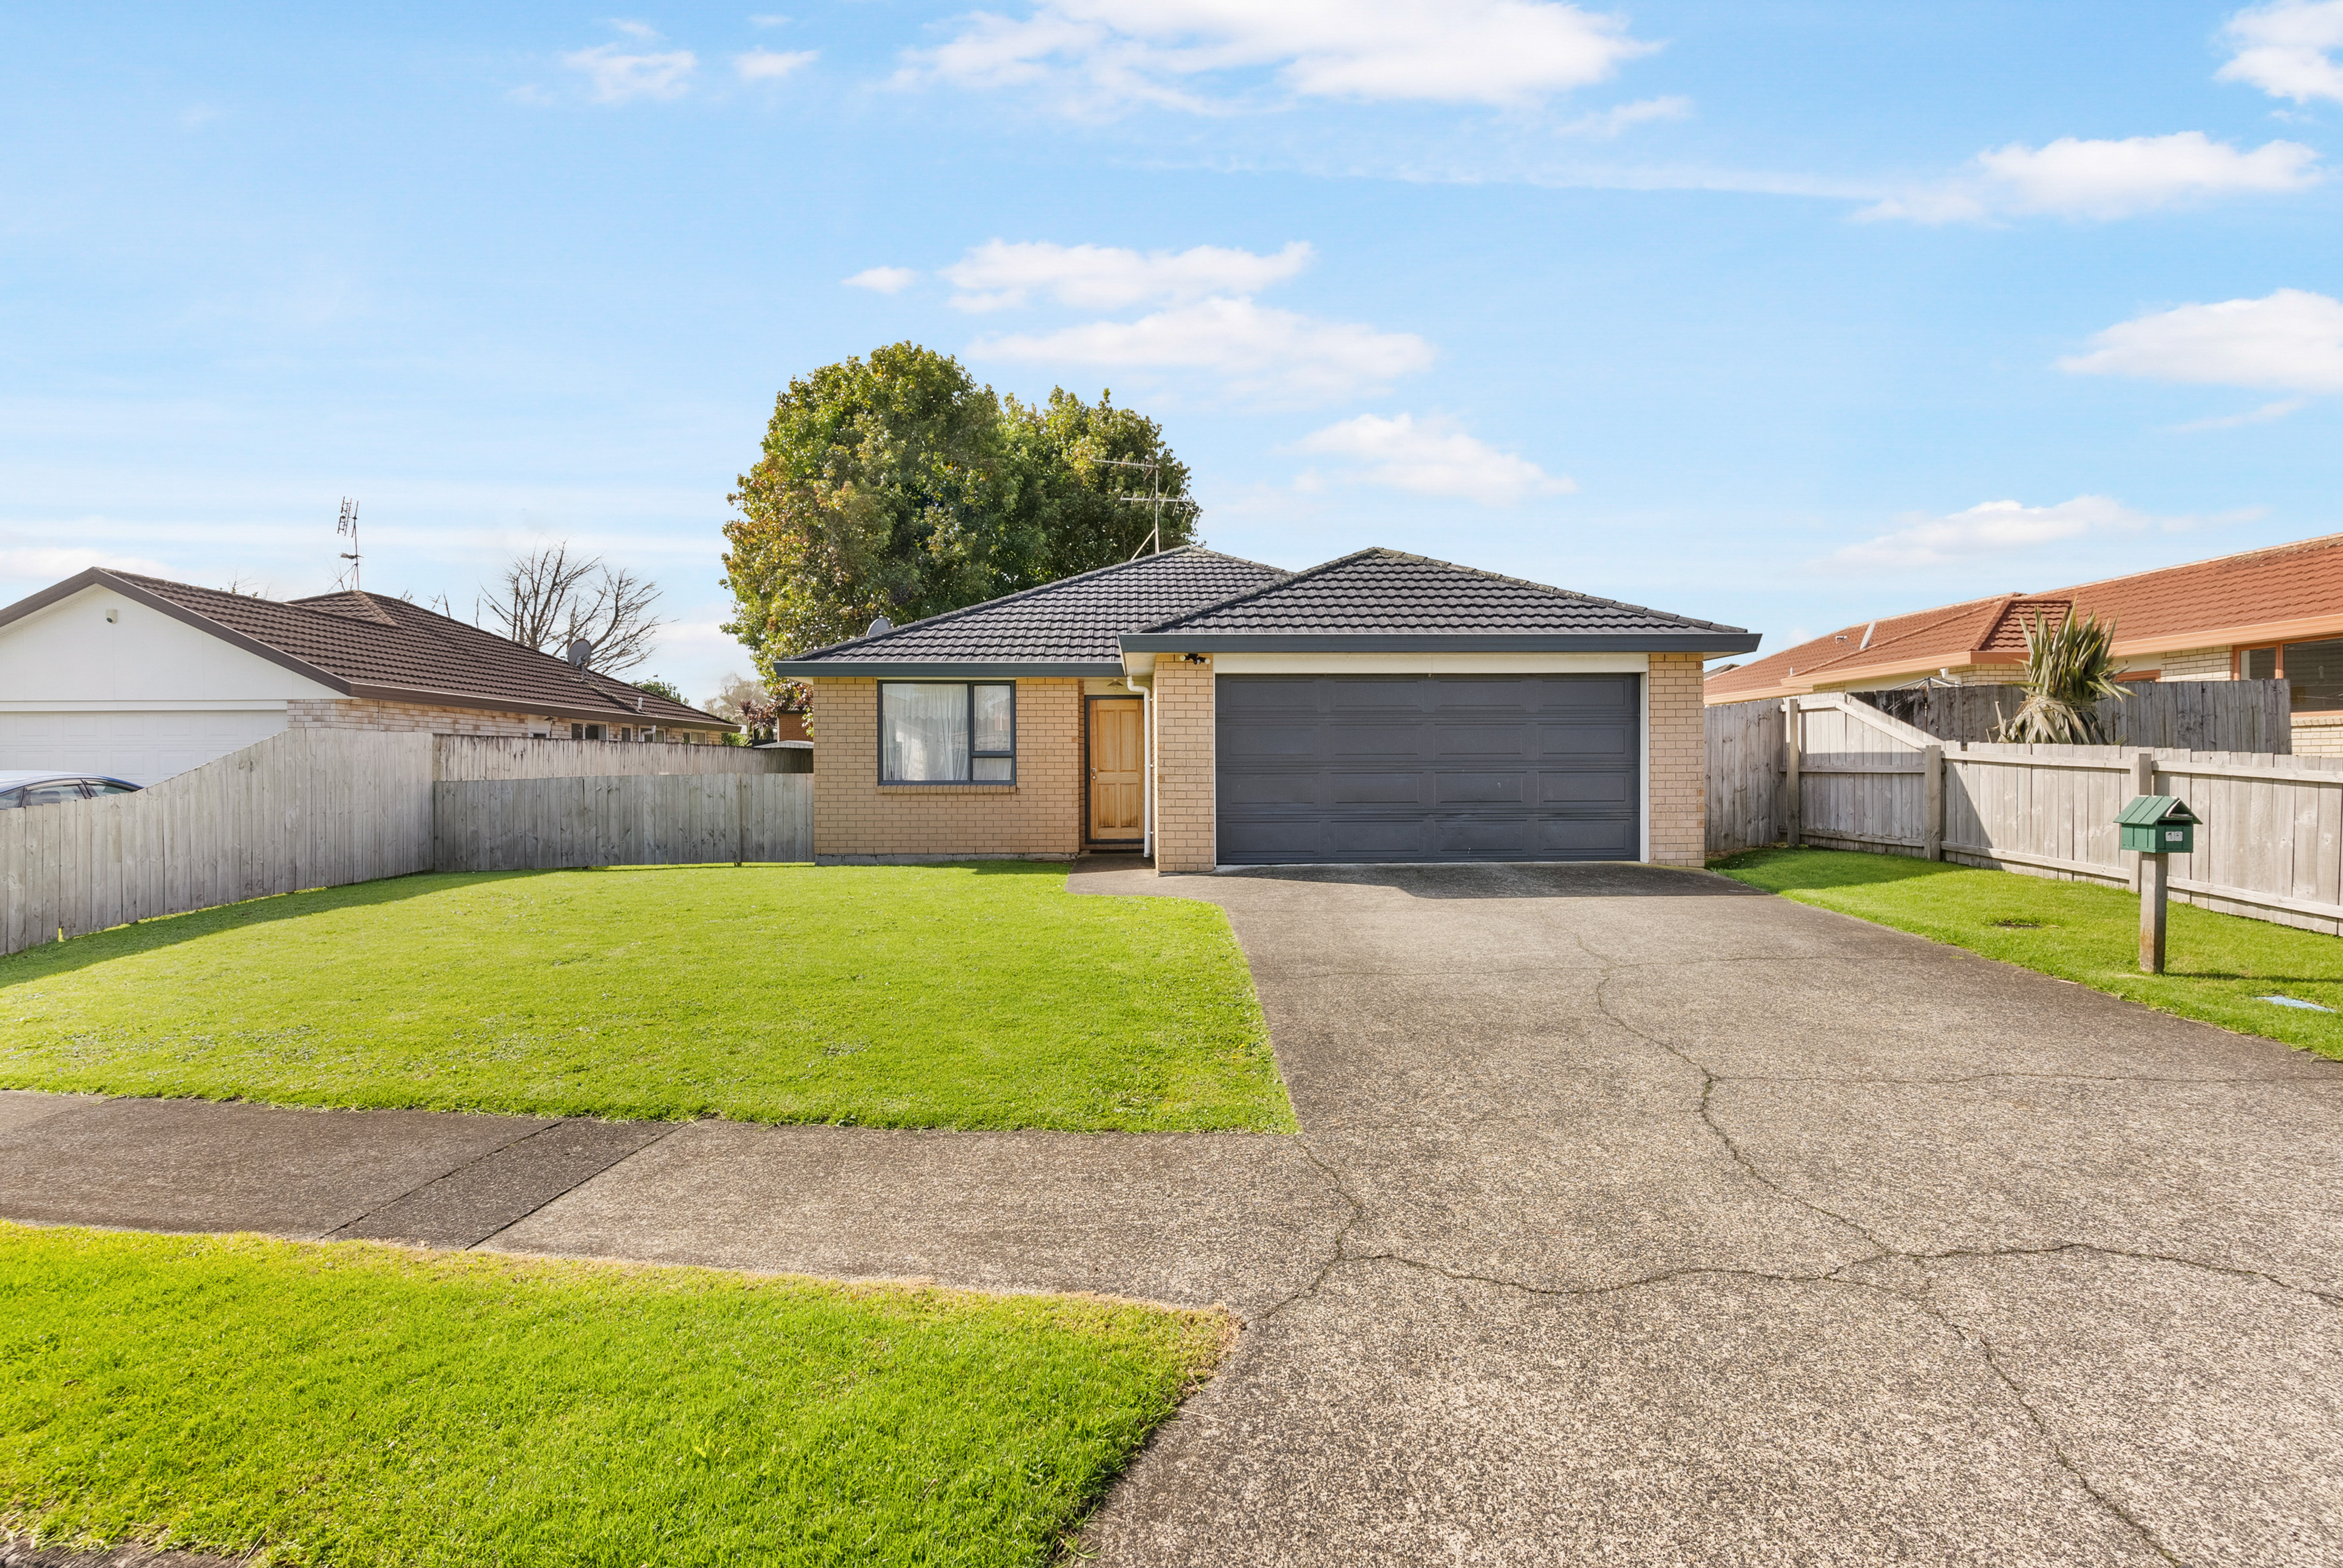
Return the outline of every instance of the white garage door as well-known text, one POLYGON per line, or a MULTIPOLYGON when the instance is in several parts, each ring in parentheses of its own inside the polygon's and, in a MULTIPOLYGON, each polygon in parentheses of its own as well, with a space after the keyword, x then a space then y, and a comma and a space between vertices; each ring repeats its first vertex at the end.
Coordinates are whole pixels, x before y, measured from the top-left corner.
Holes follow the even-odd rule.
POLYGON ((129 711, 61 713, 0 712, 0 772, 38 770, 110 775, 148 786, 286 729, 286 715, 281 709, 259 710, 129 711))

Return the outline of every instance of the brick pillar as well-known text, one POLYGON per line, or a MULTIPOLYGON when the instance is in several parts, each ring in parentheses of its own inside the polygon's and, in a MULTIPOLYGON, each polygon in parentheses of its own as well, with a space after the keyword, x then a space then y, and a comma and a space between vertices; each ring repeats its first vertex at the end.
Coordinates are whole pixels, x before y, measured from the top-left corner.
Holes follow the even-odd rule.
POLYGON ((1649 774, 1646 785, 1650 860, 1656 864, 1698 867, 1704 861, 1706 767, 1702 656, 1696 653, 1654 653, 1650 655, 1647 678, 1649 774))
POLYGON ((1215 684, 1209 655, 1202 663, 1190 663, 1182 654, 1159 654, 1154 668, 1155 741, 1155 864, 1158 873, 1208 871, 1216 864, 1215 684))

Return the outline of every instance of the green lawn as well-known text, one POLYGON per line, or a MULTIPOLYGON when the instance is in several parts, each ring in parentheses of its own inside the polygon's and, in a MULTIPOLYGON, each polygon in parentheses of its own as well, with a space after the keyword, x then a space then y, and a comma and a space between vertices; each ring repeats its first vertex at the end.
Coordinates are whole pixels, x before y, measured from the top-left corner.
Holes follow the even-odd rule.
POLYGON ((1288 1131, 1294 1125, 1245 964, 1219 908, 1192 900, 1068 894, 1063 867, 997 861, 964 867, 708 867, 412 877, 272 899, 122 928, 0 959, 0 1087, 365 1107, 403 1106, 633 1118, 695 1117, 920 1127, 1288 1131))
POLYGON ((385 1248, 0 1227, 0 1527, 61 1543, 143 1542, 342 1568, 558 1564, 1042 1563, 1219 1353, 1231 1329, 1224 1315, 1081 1298, 1012 1297, 385 1248))
POLYGON ((2343 939, 2174 903, 2169 906, 2167 974, 2147 976, 2137 970, 2138 896, 2113 888, 1859 852, 1797 849, 1756 850, 1713 861, 1711 869, 1768 891, 1942 941, 2187 1017, 2343 1059, 2343 939), (2338 1010, 2333 1013, 2303 1010, 2258 1000, 2274 993, 2338 1010))

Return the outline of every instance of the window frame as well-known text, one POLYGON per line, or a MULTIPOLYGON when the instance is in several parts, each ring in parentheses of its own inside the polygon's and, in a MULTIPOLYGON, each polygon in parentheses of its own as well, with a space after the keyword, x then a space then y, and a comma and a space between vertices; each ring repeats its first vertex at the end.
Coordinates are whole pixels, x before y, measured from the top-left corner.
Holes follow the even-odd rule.
MULTIPOLYGON (((2292 678, 2287 673, 2286 650, 2290 644, 2281 641, 2234 646, 2232 652, 2232 678, 2250 678, 2245 674, 2247 657, 2250 654, 2268 650, 2273 653, 2273 672, 2270 678, 2288 682, 2289 713, 2324 714, 2343 713, 2343 703, 2333 707, 2300 708, 2294 706, 2292 678)), ((2343 638, 2318 637, 2292 639, 2297 645, 2343 640, 2343 638)))
POLYGON ((900 679, 880 678, 877 683, 874 735, 874 769, 878 786, 888 789, 1007 789, 1018 785, 1018 682, 1013 679, 927 679, 910 678, 900 679), (968 752, 969 777, 956 779, 892 779, 886 775, 887 689, 891 685, 960 686, 970 743, 968 752), (1002 687, 1010 691, 1010 728, 1008 750, 977 750, 974 692, 978 687, 1002 687), (976 779, 974 775, 977 759, 1005 757, 1009 759, 1009 776, 1004 779, 976 779))

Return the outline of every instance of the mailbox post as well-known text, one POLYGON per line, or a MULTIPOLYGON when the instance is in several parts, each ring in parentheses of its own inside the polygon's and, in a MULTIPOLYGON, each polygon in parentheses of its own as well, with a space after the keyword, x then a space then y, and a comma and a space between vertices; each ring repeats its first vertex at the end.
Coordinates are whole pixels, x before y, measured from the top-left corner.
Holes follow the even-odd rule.
POLYGON ((2145 794, 2132 798, 2117 819, 2122 849, 2141 853, 2139 968, 2146 973, 2163 973, 2167 962, 2167 853, 2193 853, 2193 829, 2201 821, 2186 804, 2174 797, 2145 794))

